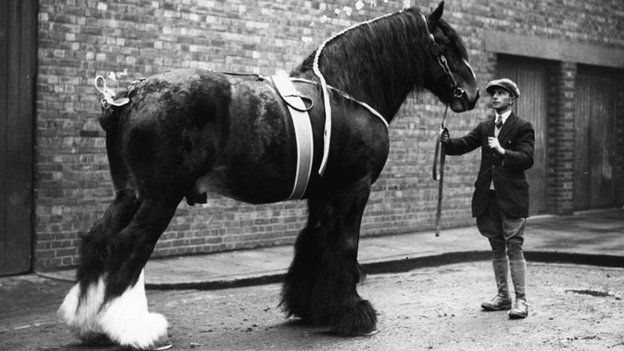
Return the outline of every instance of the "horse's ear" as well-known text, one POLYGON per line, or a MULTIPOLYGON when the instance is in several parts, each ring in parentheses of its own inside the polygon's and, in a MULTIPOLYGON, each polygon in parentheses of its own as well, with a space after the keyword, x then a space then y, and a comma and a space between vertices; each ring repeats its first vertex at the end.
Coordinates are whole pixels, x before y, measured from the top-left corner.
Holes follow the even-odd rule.
POLYGON ((443 13, 444 7, 444 1, 441 1, 437 8, 428 16, 427 20, 427 24, 430 31, 433 32, 435 28, 436 28, 441 17, 443 13))

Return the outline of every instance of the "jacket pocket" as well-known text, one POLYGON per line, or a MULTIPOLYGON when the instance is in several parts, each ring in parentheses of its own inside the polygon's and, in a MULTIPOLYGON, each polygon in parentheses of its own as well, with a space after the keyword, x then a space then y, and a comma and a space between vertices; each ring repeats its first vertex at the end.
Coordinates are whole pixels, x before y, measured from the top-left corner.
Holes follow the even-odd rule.
POLYGON ((528 187, 529 185, 527 181, 523 179, 516 179, 515 181, 514 179, 514 184, 518 187, 528 187))

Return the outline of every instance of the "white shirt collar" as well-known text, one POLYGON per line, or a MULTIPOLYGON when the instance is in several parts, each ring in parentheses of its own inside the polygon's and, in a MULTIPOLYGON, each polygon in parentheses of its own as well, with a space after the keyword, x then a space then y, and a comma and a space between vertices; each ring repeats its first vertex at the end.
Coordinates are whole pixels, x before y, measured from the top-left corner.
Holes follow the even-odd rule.
MULTIPOLYGON (((509 110, 507 111, 502 114, 501 115, 503 124, 505 123, 507 119, 511 114, 511 112, 513 111, 509 110)), ((498 116, 498 113, 496 113, 496 116, 498 116)))

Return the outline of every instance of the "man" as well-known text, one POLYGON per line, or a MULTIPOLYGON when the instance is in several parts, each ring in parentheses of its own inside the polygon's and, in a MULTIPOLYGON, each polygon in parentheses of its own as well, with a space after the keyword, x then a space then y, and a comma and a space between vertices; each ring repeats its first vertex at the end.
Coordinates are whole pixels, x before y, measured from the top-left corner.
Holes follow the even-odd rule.
POLYGON ((513 319, 525 318, 528 314, 525 290, 526 263, 522 247, 529 200, 528 185, 524 171, 533 166, 534 140, 534 130, 531 124, 514 114, 512 109, 520 95, 517 85, 509 79, 503 78, 489 82, 485 89, 492 96, 492 105, 496 113, 495 117, 485 120, 463 137, 443 140, 447 155, 460 155, 481 147, 481 163, 472 201, 472 214, 476 221, 480 233, 488 239, 493 253, 493 266, 498 292, 491 302, 485 302, 480 306, 487 311, 509 310, 509 317, 513 319), (509 267, 515 293, 515 301, 512 308, 507 279, 509 267))

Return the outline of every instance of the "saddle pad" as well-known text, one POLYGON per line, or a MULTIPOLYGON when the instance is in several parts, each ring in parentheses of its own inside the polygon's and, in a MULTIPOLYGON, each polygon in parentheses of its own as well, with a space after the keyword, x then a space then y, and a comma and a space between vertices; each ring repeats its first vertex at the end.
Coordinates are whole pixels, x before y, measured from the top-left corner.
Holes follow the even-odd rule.
POLYGON ((294 126, 296 143, 297 159, 295 178, 292 192, 286 200, 301 199, 305 193, 307 188, 311 173, 313 158, 313 139, 311 122, 304 103, 295 87, 286 72, 281 72, 271 77, 276 89, 286 103, 294 126))

